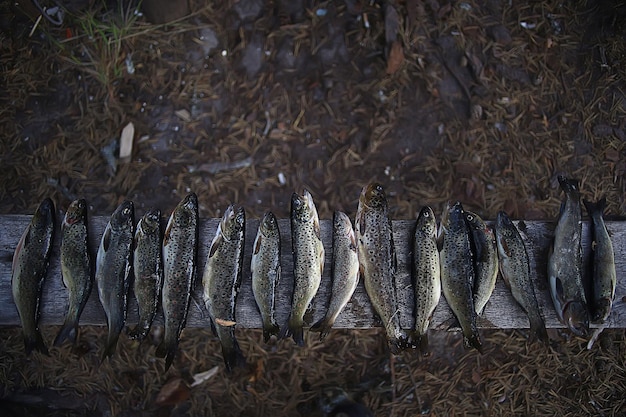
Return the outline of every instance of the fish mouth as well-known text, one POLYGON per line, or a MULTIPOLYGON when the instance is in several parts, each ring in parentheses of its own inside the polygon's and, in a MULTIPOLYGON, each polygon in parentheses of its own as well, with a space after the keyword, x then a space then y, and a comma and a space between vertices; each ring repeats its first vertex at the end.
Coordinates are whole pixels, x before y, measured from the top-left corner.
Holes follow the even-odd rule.
POLYGON ((198 202, 197 195, 194 193, 189 193, 185 198, 182 203, 183 206, 188 209, 191 210, 198 206, 198 202))

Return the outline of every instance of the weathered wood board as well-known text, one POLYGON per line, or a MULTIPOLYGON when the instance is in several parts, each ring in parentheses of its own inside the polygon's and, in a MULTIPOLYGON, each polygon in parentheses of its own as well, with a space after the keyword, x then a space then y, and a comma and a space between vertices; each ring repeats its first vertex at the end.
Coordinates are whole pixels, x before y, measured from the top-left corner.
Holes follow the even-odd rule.
MULTIPOLYGON (((0 326, 10 326, 19 324, 19 318, 12 298, 11 285, 11 263, 14 250, 24 230, 30 221, 30 216, 18 215, 6 215, 0 218, 0 326)), ((546 275, 547 249, 555 226, 554 222, 528 221, 525 237, 540 306, 549 328, 564 327, 557 321, 550 295, 546 275)), ((412 327, 413 298, 410 271, 410 243, 415 221, 393 220, 394 236, 399 272, 397 277, 402 326, 408 328, 412 327)), ((43 291, 41 324, 57 325, 62 323, 67 306, 67 293, 63 285, 60 270, 59 252, 60 234, 57 230, 49 268, 43 291)), ((524 313, 511 296, 503 281, 499 276, 495 290, 478 325, 483 328, 528 328, 528 321, 524 313)), ((626 328, 626 260, 626 222, 606 222, 614 244, 618 281, 615 302, 607 327, 626 328)), ((247 220, 243 280, 236 311, 237 325, 243 328, 261 328, 261 321, 252 292, 250 269, 251 251, 259 220, 247 220)), ((218 225, 219 219, 202 219, 200 223, 200 245, 198 253, 198 274, 194 297, 191 303, 187 326, 204 327, 209 325, 207 314, 201 306, 201 278, 209 246, 218 225)), ((289 220, 283 218, 279 223, 282 240, 282 268, 283 274, 278 291, 277 308, 277 319, 281 325, 287 321, 293 285, 293 266, 289 220)), ((380 325, 367 296, 362 282, 360 282, 353 297, 337 320, 335 328, 367 328, 380 325)), ((329 301, 331 284, 332 220, 321 220, 323 242, 326 249, 325 268, 321 286, 305 318, 310 325, 322 317, 329 301)), ((95 286, 81 319, 81 325, 105 325, 105 318, 95 286)), ((91 250, 95 254, 108 217, 91 217, 89 226, 91 250)), ((432 328, 448 328, 452 314, 443 296, 433 316, 432 328)), ((137 303, 131 295, 127 323, 132 324, 137 322, 137 303)), ((583 222, 583 244, 587 255, 590 250, 589 222, 583 222)), ((160 315, 156 322, 163 322, 160 315)))

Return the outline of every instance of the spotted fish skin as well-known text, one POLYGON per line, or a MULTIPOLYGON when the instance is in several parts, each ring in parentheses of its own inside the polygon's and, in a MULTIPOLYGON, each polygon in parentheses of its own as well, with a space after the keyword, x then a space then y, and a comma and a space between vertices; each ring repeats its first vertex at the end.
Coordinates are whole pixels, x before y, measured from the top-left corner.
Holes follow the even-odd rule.
POLYGON ((140 220, 137 225, 134 240, 133 268, 134 276, 134 293, 138 303, 139 317, 139 322, 129 334, 132 339, 144 340, 149 331, 157 311, 163 278, 161 229, 160 222, 162 213, 157 209, 150 209, 140 220))
POLYGON ((280 232, 277 219, 272 212, 267 211, 262 219, 254 242, 251 263, 252 285, 254 297, 262 317, 264 341, 267 343, 272 335, 278 336, 280 330, 275 318, 275 306, 276 294, 281 274, 280 258, 281 254, 281 243, 280 232))
POLYGON ((332 284, 331 297, 328 309, 324 317, 312 326, 310 330, 316 332, 320 332, 320 340, 324 339, 334 324, 339 315, 352 296, 358 283, 359 273, 359 267, 356 238, 352 224, 348 216, 344 212, 336 211, 333 217, 333 251, 332 284))
POLYGON ((593 299, 591 303, 592 321, 595 323, 604 323, 610 315, 615 294, 616 280, 617 282, 613 246, 603 218, 603 212, 606 205, 606 198, 602 198, 598 202, 594 203, 584 200, 583 201, 588 213, 592 220, 593 242, 592 246, 593 254, 593 299))
POLYGON ((95 278, 98 288, 99 298, 106 314, 108 327, 108 334, 102 360, 112 355, 115 351, 119 335, 125 324, 127 309, 127 300, 131 262, 132 245, 134 232, 134 206, 132 201, 126 200, 113 213, 104 231, 97 254, 95 278))
POLYGON ((589 332, 589 317, 586 298, 582 281, 583 272, 582 251, 581 241, 582 237, 582 230, 580 196, 578 181, 560 176, 558 178, 560 185, 566 196, 565 202, 563 203, 554 234, 554 239, 548 257, 548 274, 552 299, 559 320, 564 324, 575 334, 579 336, 586 336, 589 332))
POLYGON ((69 305, 64 323, 54 341, 55 346, 61 345, 65 340, 69 339, 71 343, 75 344, 79 330, 79 319, 91 293, 93 282, 92 260, 88 245, 87 202, 83 199, 78 199, 71 203, 65 215, 61 228, 61 236, 60 256, 61 270, 64 284, 69 292, 69 305))
POLYGON ((190 193, 179 203, 170 216, 164 233, 162 250, 163 264, 163 284, 161 296, 164 316, 164 337, 155 352, 158 357, 166 357, 165 370, 169 369, 176 353, 181 332, 185 326, 192 290, 196 276, 197 247, 199 226, 198 201, 196 193, 190 193))
POLYGON ((534 287, 530 274, 530 263, 526 247, 518 230, 505 212, 501 211, 497 214, 496 225, 496 233, 498 253, 500 260, 500 271, 505 282, 510 289, 514 298, 527 314, 529 318, 531 333, 531 339, 535 338, 545 343, 549 342, 544 320, 541 314, 534 287))
POLYGON ((465 210, 465 217, 471 233, 471 242, 474 256, 475 276, 475 281, 473 285, 473 295, 476 314, 481 315, 495 287, 499 268, 498 261, 498 256, 494 232, 477 214, 465 210))
POLYGON ((245 366, 245 361, 235 336, 235 314, 236 300, 241 284, 245 235, 245 212, 242 206, 236 209, 231 204, 225 212, 219 224, 214 238, 211 244, 203 275, 203 292, 205 305, 210 315, 212 329, 219 339, 222 347, 223 358, 228 372, 232 371, 235 366, 245 366))
POLYGON ((303 195, 292 193, 291 208, 291 223, 292 249, 294 260, 294 287, 291 311, 287 326, 281 330, 280 338, 291 335, 296 343, 300 346, 304 346, 304 315, 318 290, 323 272, 325 252, 321 238, 321 233, 318 214, 312 196, 305 189, 303 195))
POLYGON ((476 324, 476 313, 473 298, 474 273, 473 256, 471 249, 469 230, 465 218, 465 214, 461 203, 457 202, 452 207, 448 204, 443 214, 441 224, 443 238, 440 258, 442 290, 448 304, 459 321, 463 332, 465 348, 473 347, 480 351, 482 344, 476 324))
POLYGON ((55 213, 54 204, 51 199, 47 198, 38 207, 30 223, 24 232, 15 250, 12 263, 12 294, 21 322, 26 353, 30 354, 34 349, 48 355, 48 351, 37 324, 39 319, 40 311, 41 292, 47 269, 55 230, 55 213))
POLYGON ((439 302, 441 294, 441 286, 439 252, 437 246, 437 227, 435 215, 432 209, 427 206, 421 209, 416 222, 416 227, 413 239, 413 252, 412 266, 415 301, 415 308, 414 312, 415 320, 414 330, 411 338, 414 345, 418 346, 423 354, 428 354, 428 329, 435 309, 439 302))
POLYGON ((360 270, 368 296, 385 329, 390 350, 395 354, 408 347, 408 337, 405 331, 401 328, 395 281, 397 269, 397 262, 393 238, 392 224, 389 215, 388 205, 383 186, 378 183, 371 183, 363 188, 359 200, 355 223, 360 270))

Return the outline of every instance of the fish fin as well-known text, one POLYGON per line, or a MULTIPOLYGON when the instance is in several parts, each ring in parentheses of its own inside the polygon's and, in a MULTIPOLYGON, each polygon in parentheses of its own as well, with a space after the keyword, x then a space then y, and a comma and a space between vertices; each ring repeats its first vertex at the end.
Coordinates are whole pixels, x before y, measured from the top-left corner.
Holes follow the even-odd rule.
POLYGON ((404 337, 397 337, 394 339, 388 339, 388 345, 390 350, 392 354, 397 355, 403 350, 409 347, 409 345, 408 340, 404 337))
POLYGON ((108 251, 110 245, 111 237, 111 231, 110 227, 107 227, 102 238, 102 242, 103 248, 105 252, 108 251))
POLYGON ((357 218, 355 218, 355 222, 358 226, 358 228, 360 235, 364 235, 366 231, 366 227, 365 216, 363 211, 359 212, 357 212, 357 218))
POLYGON ((287 327, 283 329, 282 334, 283 332, 283 337, 287 337, 291 335, 295 343, 300 346, 304 346, 304 340, 303 323, 298 323, 291 319, 290 317, 287 327))
POLYGON ((262 240, 263 238, 261 233, 259 233, 254 243, 255 245, 253 250, 253 254, 256 255, 258 254, 262 243, 262 240))
POLYGON ((223 357, 227 372, 231 373, 235 367, 246 367, 246 360, 240 348, 236 339, 233 339, 233 346, 229 348, 223 345, 222 344, 222 349, 223 357))
POLYGON ((210 252, 208 256, 209 258, 213 256, 219 247, 223 239, 222 234, 218 233, 215 237, 212 243, 210 248, 210 252))
POLYGON ((213 334, 216 338, 218 336, 217 329, 213 319, 211 318, 209 318, 210 326, 213 334))
POLYGON ((26 354, 29 355, 34 350, 49 356, 49 352, 40 331, 37 328, 32 335, 28 336, 24 335, 24 341, 26 354))
POLYGON ((314 217, 313 222, 313 226, 314 232, 316 237, 321 241, 321 228, 319 223, 319 219, 316 217, 314 217))
POLYGON ((277 323, 273 322, 263 327, 263 334, 264 342, 267 343, 270 339, 272 335, 276 336, 278 337, 280 332, 280 328, 277 323))
POLYGON ((333 323, 331 323, 329 318, 325 317, 324 317, 311 326, 310 331, 315 332, 319 332, 320 334, 320 341, 323 341, 324 339, 328 334, 332 327, 333 323))
POLYGON ((593 217, 594 214, 597 213, 601 216, 603 213, 606 206, 606 198, 604 195, 602 198, 595 203, 592 202, 585 199, 583 199, 583 203, 587 211, 587 213, 589 217, 593 217))
POLYGON ((154 355, 160 358, 165 358, 165 371, 167 371, 173 362, 177 350, 178 344, 178 340, 174 339, 173 341, 166 338, 158 345, 154 355))
POLYGON ((53 343, 55 347, 61 346, 65 340, 70 340, 71 343, 75 345, 79 329, 78 327, 78 323, 74 321, 65 321, 63 325, 59 331, 53 343))

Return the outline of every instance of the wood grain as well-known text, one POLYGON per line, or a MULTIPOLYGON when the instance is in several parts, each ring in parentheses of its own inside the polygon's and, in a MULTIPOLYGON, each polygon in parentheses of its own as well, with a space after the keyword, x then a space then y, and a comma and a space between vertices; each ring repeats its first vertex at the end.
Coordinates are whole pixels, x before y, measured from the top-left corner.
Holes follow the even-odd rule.
MULTIPOLYGON (((554 222, 527 221, 525 238, 539 303, 549 329, 564 327, 558 322, 550 296, 546 273, 548 247, 554 228, 554 222)), ((30 216, 18 215, 0 215, 0 325, 8 326, 20 324, 11 291, 11 263, 14 250, 24 230, 30 221, 30 216)), ((395 220, 393 224, 399 271, 397 278, 402 327, 408 328, 412 326, 413 299, 410 272, 410 240, 415 221, 395 220)), ((62 283, 59 258, 60 234, 57 230, 49 268, 43 291, 41 324, 57 325, 62 323, 67 306, 67 293, 62 283)), ((528 328, 528 319, 512 297, 501 278, 498 278, 496 288, 478 324, 482 328, 528 328)), ((614 245, 618 281, 614 306, 607 326, 613 328, 626 328, 626 283, 623 277, 626 270, 626 222, 606 222, 614 245)), ((261 320, 252 292, 250 270, 251 248, 260 220, 248 220, 246 226, 246 238, 243 280, 236 311, 237 325, 243 328, 261 328, 261 320)), ((282 279, 278 288, 277 319, 281 325, 287 321, 293 285, 293 266, 289 220, 283 218, 279 223, 282 241, 282 279)), ((206 312, 201 308, 200 295, 200 282, 209 246, 217 227, 219 219, 202 219, 200 223, 200 245, 198 253, 198 276, 188 318, 187 326, 204 327, 209 326, 206 312)), ((335 328, 368 328, 380 325, 367 296, 362 282, 360 282, 353 297, 337 320, 335 328)), ((321 220, 322 237, 326 250, 325 268, 320 288, 305 319, 310 324, 322 317, 330 299, 331 244, 332 220, 321 220)), ((80 325, 105 325, 105 317, 94 286, 90 299, 81 318, 80 325)), ((431 328, 448 329, 452 314, 443 296, 434 314, 431 328)), ((91 250, 95 254, 108 217, 92 217, 89 221, 91 250)), ((132 295, 127 322, 131 324, 137 323, 137 305, 132 295)), ((583 222, 583 243, 587 256, 590 250, 589 222, 583 222)), ((162 323, 162 314, 155 320, 162 323)))

